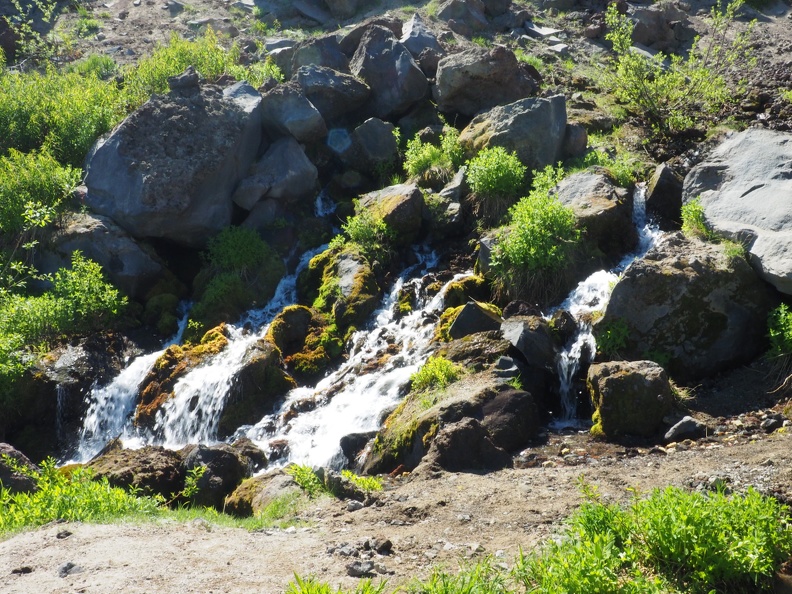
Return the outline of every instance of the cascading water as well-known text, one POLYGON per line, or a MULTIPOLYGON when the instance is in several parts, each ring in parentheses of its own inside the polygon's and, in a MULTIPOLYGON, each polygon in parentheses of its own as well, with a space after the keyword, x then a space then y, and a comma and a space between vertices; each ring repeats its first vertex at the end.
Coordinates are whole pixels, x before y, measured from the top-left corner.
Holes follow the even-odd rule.
MULTIPOLYGON (((279 410, 243 432, 266 451, 271 442, 286 441, 289 445, 277 463, 297 462, 314 466, 341 467, 346 461, 339 444, 342 436, 378 430, 382 415, 401 400, 404 386, 425 360, 434 327, 434 314, 441 312, 446 284, 438 294, 431 298, 421 295, 421 276, 408 279, 420 267, 423 273, 436 264, 434 255, 429 255, 424 262, 405 271, 397 281, 377 312, 371 329, 357 332, 352 339, 354 346, 346 362, 312 388, 299 388, 292 390, 279 410), (419 295, 417 305, 412 312, 402 317, 396 315, 398 296, 405 284, 411 284, 419 295), (287 413, 299 402, 315 401, 315 408, 293 417, 287 413)), ((451 282, 467 275, 457 275, 451 282)))
POLYGON ((567 310, 578 322, 578 331, 558 356, 556 362, 560 383, 561 417, 556 421, 556 426, 566 426, 575 425, 576 414, 578 403, 573 388, 573 384, 581 365, 583 356, 592 356, 596 351, 596 342, 593 335, 590 320, 593 312, 603 312, 608 303, 613 287, 618 280, 620 274, 631 262, 644 256, 661 235, 659 227, 646 221, 645 184, 638 184, 634 194, 633 221, 638 231, 638 244, 635 250, 624 258, 615 268, 609 271, 601 270, 594 273, 580 283, 557 309, 567 310))

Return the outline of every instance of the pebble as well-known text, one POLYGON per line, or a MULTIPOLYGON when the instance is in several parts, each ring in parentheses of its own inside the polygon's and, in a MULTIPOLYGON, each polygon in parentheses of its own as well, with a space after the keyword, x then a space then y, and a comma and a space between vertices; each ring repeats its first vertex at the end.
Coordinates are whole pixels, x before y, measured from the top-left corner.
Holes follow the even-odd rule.
POLYGON ((81 567, 71 562, 67 562, 59 567, 58 572, 59 577, 64 578, 68 576, 82 571, 81 567))
POLYGON ((63 531, 58 532, 56 536, 57 539, 65 539, 72 535, 72 532, 71 532, 67 530, 63 530, 63 531))
POLYGON ((31 567, 27 566, 23 566, 21 567, 12 569, 11 573, 17 575, 28 574, 32 573, 33 569, 31 567))
POLYGON ((348 502, 347 507, 347 511, 352 512, 362 509, 365 505, 361 502, 356 500, 352 500, 348 502))

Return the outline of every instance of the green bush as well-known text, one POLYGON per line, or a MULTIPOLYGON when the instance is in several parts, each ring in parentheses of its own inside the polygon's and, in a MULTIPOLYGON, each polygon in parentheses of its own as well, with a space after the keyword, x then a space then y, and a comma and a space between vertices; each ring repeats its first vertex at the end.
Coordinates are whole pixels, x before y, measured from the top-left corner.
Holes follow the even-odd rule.
POLYGON ((693 127, 703 119, 715 117, 728 105, 738 101, 745 88, 742 82, 732 84, 752 61, 748 47, 749 31, 732 36, 728 30, 744 0, 732 0, 722 12, 717 3, 711 12, 711 30, 706 44, 697 39, 685 60, 678 55, 666 56, 661 53, 649 58, 631 49, 633 24, 626 15, 620 14, 615 5, 608 6, 606 22, 610 30, 605 38, 612 42, 616 57, 608 71, 607 82, 615 95, 659 133, 676 132, 693 127))
POLYGON ((67 166, 61 166, 47 151, 28 153, 22 153, 12 148, 4 156, 0 157, 0 242, 13 242, 16 237, 24 231, 44 226, 53 220, 80 180, 81 174, 80 170, 67 166))
POLYGON ((706 494, 670 487, 664 490, 656 490, 644 499, 635 499, 626 510, 601 503, 592 488, 584 490, 590 499, 570 518, 562 538, 550 544, 539 554, 518 559, 515 575, 528 591, 549 592, 566 592, 570 591, 630 593, 663 592, 707 593, 754 592, 772 590, 773 573, 792 552, 792 533, 788 508, 750 488, 744 495, 706 494))
POLYGON ((768 319, 768 335, 770 343, 770 347, 768 353, 770 357, 789 357, 792 353, 792 311, 784 302, 770 312, 768 319))
POLYGON ((81 60, 72 63, 65 67, 65 72, 70 73, 75 73, 85 76, 93 75, 102 80, 106 80, 116 75, 118 71, 118 66, 110 56, 96 54, 92 54, 81 60))
POLYGON ((110 486, 107 479, 94 480, 90 470, 78 468, 68 474, 58 471, 52 458, 42 463, 40 472, 33 472, 16 464, 14 460, 6 456, 3 461, 14 466, 18 471, 35 479, 37 490, 32 493, 19 493, 12 495, 9 490, 0 487, 0 534, 49 523, 57 520, 101 522, 129 515, 153 515, 158 513, 161 500, 148 497, 138 497, 136 493, 110 486))
POLYGON ((629 337, 629 327, 623 319, 619 318, 603 322, 595 326, 595 331, 597 350, 608 359, 612 359, 619 356, 619 353, 623 351, 627 345, 627 341, 629 337))
POLYGON ((324 484, 311 467, 299 464, 291 464, 285 470, 286 474, 291 475, 295 482, 309 497, 314 498, 324 494, 329 494, 329 492, 324 484))
POLYGON ((0 154, 7 154, 11 148, 26 152, 42 149, 49 151, 61 164, 81 167, 87 153, 98 136, 112 128, 124 116, 124 104, 123 97, 114 81, 102 81, 92 70, 83 75, 76 72, 60 72, 50 66, 43 72, 30 72, 0 75, 0 154))
MULTIPOLYGON (((295 574, 294 581, 289 584, 285 594, 344 594, 342 588, 334 589, 328 584, 317 580, 313 577, 309 577, 304 579, 295 574)), ((386 582, 382 582, 375 584, 368 579, 363 579, 355 586, 354 590, 348 590, 349 594, 382 594, 385 592, 386 582)))
POLYGON ((446 126, 441 137, 439 146, 421 141, 418 135, 408 141, 405 153, 404 168, 409 178, 425 175, 429 170, 436 170, 443 179, 450 178, 462 164, 464 160, 464 153, 462 147, 458 144, 459 133, 454 127, 446 126))
POLYGON ((464 372, 464 368, 460 365, 452 362, 440 356, 431 356, 421 368, 410 377, 411 385, 411 391, 418 392, 434 389, 441 389, 458 380, 464 372))
POLYGON ((564 176, 563 170, 549 166, 542 171, 535 174, 532 191, 509 210, 510 219, 507 226, 499 234, 498 241, 492 253, 491 270, 496 291, 512 296, 527 295, 538 287, 551 286, 558 277, 557 273, 569 265, 572 253, 580 239, 580 233, 576 226, 576 220, 571 208, 565 206, 555 197, 550 195, 550 191, 564 176))
POLYGON ((383 261, 387 260, 395 235, 382 218, 371 208, 364 208, 358 214, 348 218, 346 222, 341 225, 343 233, 334 237, 330 244, 330 248, 335 249, 341 248, 348 241, 356 245, 364 256, 370 261, 375 260, 383 261))
POLYGON ((224 229, 218 234, 210 239, 207 245, 206 258, 209 265, 215 272, 222 273, 232 272, 239 275, 243 280, 248 280, 264 265, 278 258, 277 254, 260 236, 256 231, 248 228, 231 226, 224 229))
POLYGON ((381 478, 373 476, 360 476, 349 470, 345 469, 341 471, 341 476, 366 493, 378 492, 383 490, 383 482, 381 478))
POLYGON ((204 34, 193 41, 186 40, 173 33, 168 44, 156 48, 151 56, 141 59, 135 67, 127 71, 124 78, 125 91, 130 104, 134 107, 141 105, 153 94, 168 92, 168 78, 181 73, 189 66, 193 66, 198 73, 209 80, 215 79, 224 74, 228 74, 240 80, 244 79, 257 88, 270 76, 283 81, 283 77, 276 65, 269 60, 246 67, 239 63, 241 50, 235 42, 227 51, 220 45, 217 35, 209 27, 204 34))
POLYGON ((484 198, 516 198, 523 190, 527 168, 522 164, 514 152, 509 153, 503 147, 495 146, 481 150, 468 164, 467 179, 471 189, 474 193, 484 198))

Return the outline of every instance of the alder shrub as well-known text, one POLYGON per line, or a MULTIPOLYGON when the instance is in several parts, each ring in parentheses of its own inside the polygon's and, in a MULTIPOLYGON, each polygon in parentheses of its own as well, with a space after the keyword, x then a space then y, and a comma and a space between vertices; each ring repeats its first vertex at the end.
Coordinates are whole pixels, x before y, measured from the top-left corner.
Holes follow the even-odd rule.
POLYGON ((450 178, 454 173, 464 162, 464 153, 458 142, 459 132, 451 126, 445 126, 441 137, 439 146, 428 142, 423 142, 417 134, 413 139, 408 140, 404 158, 404 170, 409 178, 423 175, 430 170, 434 169, 444 178, 450 178))
POLYGON ((522 193, 524 189, 527 169, 514 152, 509 152, 499 146, 484 148, 468 162, 467 179, 472 192, 472 207, 474 216, 485 226, 497 225, 522 193))
POLYGON ((605 38, 612 43, 616 56, 607 72, 606 83, 615 95, 660 134, 674 133, 693 127, 704 117, 715 118, 730 104, 735 103, 747 90, 746 83, 738 77, 754 62, 748 46, 753 23, 743 32, 730 37, 730 28, 744 0, 733 0, 721 10, 719 2, 710 12, 709 26, 710 30, 704 41, 697 37, 687 57, 659 53, 651 58, 633 50, 631 38, 633 25, 627 16, 619 13, 615 4, 610 5, 606 13, 606 24, 610 29, 605 38))

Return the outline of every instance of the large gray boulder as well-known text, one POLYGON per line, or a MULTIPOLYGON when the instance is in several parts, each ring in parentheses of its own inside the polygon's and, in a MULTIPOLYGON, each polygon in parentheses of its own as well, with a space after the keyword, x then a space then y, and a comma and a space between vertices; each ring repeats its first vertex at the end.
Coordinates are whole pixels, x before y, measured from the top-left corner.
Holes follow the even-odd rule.
POLYGON ((632 10, 631 19, 634 24, 632 35, 632 42, 649 47, 658 51, 666 51, 675 47, 682 41, 689 41, 695 34, 688 20, 687 14, 670 1, 662 1, 651 6, 637 7, 632 10))
POLYGON ((421 54, 427 49, 435 52, 439 55, 443 55, 444 51, 438 41, 434 34, 425 23, 417 12, 408 22, 404 24, 400 41, 417 61, 421 54))
POLYGON ((587 239, 593 243, 609 258, 618 258, 633 250, 637 244, 638 236, 632 219, 633 211, 633 197, 626 189, 615 186, 605 175, 594 170, 588 170, 568 176, 556 187, 556 195, 561 203, 572 208, 580 226, 585 229, 587 239))
POLYGON ((273 143, 253 169, 250 176, 241 181, 233 197, 233 201, 245 210, 251 210, 258 203, 267 199, 274 199, 280 202, 287 203, 313 197, 318 185, 318 171, 308 158, 299 143, 293 137, 285 137, 273 143))
POLYGON ((373 26, 366 30, 350 63, 351 72, 366 82, 372 90, 366 109, 369 114, 382 119, 403 113, 426 95, 428 84, 427 79, 405 46, 398 42, 391 31, 385 27, 373 26))
POLYGON ((673 392, 668 376, 661 366, 651 361, 613 361, 593 364, 588 368, 587 383, 590 397, 595 409, 593 430, 596 434, 600 432, 609 438, 618 438, 627 435, 650 437, 657 433, 663 423, 663 419, 673 408, 673 392))
POLYGON ((312 65, 327 67, 340 72, 350 73, 349 62, 340 45, 335 35, 314 39, 302 42, 295 47, 293 52, 289 71, 284 73, 289 79, 300 67, 312 65))
POLYGON ((699 198, 703 207, 707 225, 714 231, 743 244, 748 251, 749 260, 761 277, 783 293, 792 294, 792 174, 789 169, 792 158, 792 134, 761 129, 750 129, 729 137, 703 161, 692 169, 685 178, 683 190, 683 203, 699 198))
POLYGON ((8 490, 11 495, 19 493, 30 493, 38 490, 36 482, 29 474, 34 474, 40 470, 22 453, 9 444, 4 443, 0 443, 0 488, 8 490), (10 463, 5 460, 7 456, 12 462, 10 463))
POLYGON ((324 119, 318 110, 306 97, 297 83, 285 83, 277 86, 263 95, 261 104, 264 129, 271 136, 275 137, 289 135, 293 136, 298 142, 311 143, 323 138, 327 133, 327 129, 324 119))
POLYGON ((356 111, 364 105, 370 94, 370 88, 365 83, 353 76, 323 66, 307 65, 299 68, 294 75, 293 79, 302 89, 307 99, 315 106, 326 122, 330 122, 347 113, 356 111))
POLYGON ((108 137, 97 142, 87 158, 85 183, 87 188, 86 204, 95 212, 109 217, 136 238, 161 238, 185 245, 200 246, 210 237, 231 223, 233 190, 255 159, 262 138, 261 97, 253 87, 243 82, 224 89, 211 85, 192 86, 175 90, 164 96, 155 96, 124 120, 108 137))
POLYGON ((566 114, 566 103, 562 94, 547 98, 528 98, 495 107, 476 116, 462 132, 459 141, 469 152, 476 152, 492 146, 500 146, 511 152, 515 152, 522 163, 532 170, 541 169, 548 165, 554 165, 562 156, 567 119, 566 114))
MULTIPOLYGON (((489 50, 477 47, 444 57, 439 63, 436 75, 436 84, 433 88, 433 95, 440 112, 457 113, 467 116, 473 116, 481 111, 500 105, 514 102, 536 93, 538 86, 524 65, 519 62, 512 51, 502 46, 497 46, 489 50)), ((561 133, 562 139, 564 131, 562 126, 561 133)))
POLYGON ((359 7, 359 0, 324 0, 325 3, 333 16, 339 19, 347 19, 353 17, 356 13, 359 7))
POLYGON ((555 370, 555 362, 558 348, 548 321, 539 316, 514 316, 502 321, 500 328, 504 338, 510 342, 523 356, 526 362, 531 366, 547 370, 555 370))
POLYGON ((394 135, 395 126, 389 122, 383 121, 377 118, 370 118, 354 129, 354 138, 358 149, 359 157, 362 161, 357 163, 358 167, 363 166, 372 171, 384 171, 396 164, 399 157, 399 149, 397 141, 394 135))
POLYGON ((454 30, 463 30, 458 26, 461 25, 466 29, 473 31, 482 30, 488 28, 488 23, 484 14, 485 10, 485 4, 480 0, 448 0, 439 7, 437 14, 438 18, 449 23, 450 28, 454 30))
POLYGON ((771 305, 769 290, 744 259, 727 255, 722 245, 685 239, 680 232, 668 235, 643 258, 632 263, 626 270, 614 289, 602 319, 594 327, 599 347, 607 337, 610 343, 609 348, 628 360, 652 359, 663 362, 671 375, 679 381, 696 380, 751 360, 765 350, 766 319, 771 305))
POLYGON ((147 292, 164 275, 164 269, 156 255, 145 249, 126 232, 107 217, 85 213, 73 213, 65 216, 59 229, 49 238, 39 256, 39 269, 44 272, 52 272, 69 265, 72 253, 76 251, 82 252, 84 256, 100 264, 108 279, 125 294, 134 299, 143 300, 147 292))

